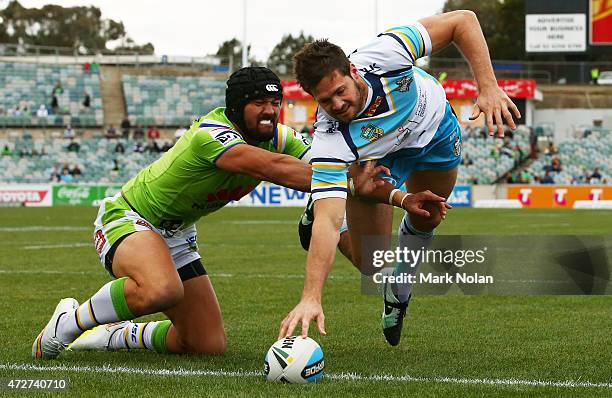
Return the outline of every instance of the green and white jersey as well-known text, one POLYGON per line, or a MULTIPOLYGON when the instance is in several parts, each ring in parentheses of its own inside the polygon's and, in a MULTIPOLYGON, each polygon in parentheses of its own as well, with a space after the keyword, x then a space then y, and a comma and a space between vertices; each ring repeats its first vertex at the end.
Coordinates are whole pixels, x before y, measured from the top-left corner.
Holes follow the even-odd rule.
MULTIPOLYGON (((233 200, 238 200, 252 191, 261 181, 244 174, 230 172, 216 167, 215 162, 228 149, 236 145, 247 144, 239 132, 225 115, 224 108, 217 108, 193 123, 190 128, 166 154, 139 173, 122 187, 123 194, 133 208, 152 224, 159 228, 170 230, 188 227, 200 218, 221 208, 233 200)), ((279 123, 273 139, 259 144, 260 148, 273 152, 286 154, 309 162, 309 146, 295 130, 279 123)))

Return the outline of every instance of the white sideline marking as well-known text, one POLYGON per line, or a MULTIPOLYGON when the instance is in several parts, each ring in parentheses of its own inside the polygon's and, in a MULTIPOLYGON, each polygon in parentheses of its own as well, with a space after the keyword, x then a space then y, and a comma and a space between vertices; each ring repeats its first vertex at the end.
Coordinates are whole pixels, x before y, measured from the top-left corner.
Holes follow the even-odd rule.
MULTIPOLYGON (((387 374, 365 375, 354 373, 332 373, 324 375, 326 379, 348 381, 386 381, 409 382, 437 383, 458 384, 483 385, 525 386, 542 387, 573 388, 599 388, 612 389, 612 383, 604 383, 572 380, 556 381, 510 379, 468 378, 444 377, 415 377, 407 375, 399 376, 387 374)), ((8 364, 0 364, 0 369, 7 370, 38 371, 46 372, 53 371, 84 373, 125 374, 162 376, 201 376, 242 378, 249 377, 263 377, 263 372, 240 370, 235 371, 217 370, 199 370, 179 368, 171 369, 153 369, 126 367, 113 367, 106 365, 93 367, 89 366, 68 366, 64 365, 46 366, 27 364, 6 363, 8 364)))
POLYGON ((45 249, 66 248, 88 247, 90 247, 94 245, 91 243, 72 243, 70 244, 61 244, 43 245, 39 245, 23 246, 24 251, 25 250, 38 250, 45 249))
POLYGON ((297 224, 298 222, 299 221, 277 220, 231 220, 229 221, 223 221, 220 223, 227 224, 256 224, 254 225, 261 224, 297 224))
POLYGON ((26 227, 0 227, 0 232, 29 232, 50 231, 75 231, 94 230, 91 228, 85 227, 63 226, 30 226, 26 227))

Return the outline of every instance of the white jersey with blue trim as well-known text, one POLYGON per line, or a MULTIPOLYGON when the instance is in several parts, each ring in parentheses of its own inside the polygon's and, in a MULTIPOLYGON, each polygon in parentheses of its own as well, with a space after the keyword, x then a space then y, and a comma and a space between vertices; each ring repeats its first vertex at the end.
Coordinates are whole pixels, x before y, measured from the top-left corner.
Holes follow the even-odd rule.
POLYGON ((431 41, 426 29, 419 22, 411 25, 390 29, 377 36, 373 41, 352 53, 348 58, 357 68, 368 87, 368 96, 364 107, 356 118, 349 123, 343 123, 333 118, 319 107, 315 124, 315 134, 311 149, 312 155, 313 175, 311 187, 314 200, 327 197, 346 198, 346 178, 348 165, 355 160, 371 160, 380 159, 389 154, 405 148, 422 148, 431 141, 445 113, 446 99, 443 87, 431 75, 413 65, 417 58, 429 55, 431 51, 431 41))

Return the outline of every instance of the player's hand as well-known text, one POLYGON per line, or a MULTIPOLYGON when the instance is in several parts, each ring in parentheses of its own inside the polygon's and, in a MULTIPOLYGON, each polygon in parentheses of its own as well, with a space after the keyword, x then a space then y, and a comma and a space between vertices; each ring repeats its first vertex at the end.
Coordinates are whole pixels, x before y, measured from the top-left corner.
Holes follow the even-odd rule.
POLYGON ((495 125, 497 130, 497 137, 501 138, 504 137, 504 130, 503 125, 505 120, 506 124, 512 129, 516 129, 516 125, 514 120, 513 115, 518 119, 522 117, 516 106, 504 91, 496 84, 490 88, 485 88, 480 90, 478 97, 471 116, 469 119, 474 120, 479 117, 481 113, 485 114, 486 123, 490 136, 493 136, 495 131, 495 125))
POLYGON ((424 217, 429 217, 431 216, 430 212, 423 208, 424 205, 432 203, 438 206, 438 208, 443 220, 446 216, 447 210, 452 208, 452 206, 446 202, 446 199, 431 192, 428 190, 422 192, 411 194, 403 200, 403 208, 409 213, 424 217))
POLYGON ((379 165, 377 167, 375 161, 367 161, 363 167, 356 163, 352 165, 349 172, 355 186, 355 189, 357 196, 366 196, 370 194, 379 187, 384 185, 386 182, 379 177, 380 174, 390 175, 390 171, 387 167, 379 165))
POLYGON ((281 324, 279 332, 278 339, 284 338, 293 335, 293 331, 300 322, 302 323, 301 335, 303 338, 307 338, 310 322, 316 319, 318 332, 322 335, 326 335, 324 323, 324 316, 321 304, 318 300, 303 298, 298 304, 284 319, 281 324))

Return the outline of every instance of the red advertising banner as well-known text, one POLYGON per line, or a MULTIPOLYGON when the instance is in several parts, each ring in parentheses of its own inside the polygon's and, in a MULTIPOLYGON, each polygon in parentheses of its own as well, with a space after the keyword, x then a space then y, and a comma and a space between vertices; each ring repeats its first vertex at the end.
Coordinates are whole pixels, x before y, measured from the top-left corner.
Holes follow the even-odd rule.
MULTIPOLYGON (((478 95, 478 89, 475 80, 456 80, 450 79, 442 82, 446 95, 448 99, 467 99, 476 98, 478 95)), ((498 85, 512 98, 533 98, 535 94, 535 81, 528 79, 503 79, 498 81, 498 85)))
POLYGON ((591 45, 612 45, 612 0, 590 0, 590 41, 591 45))
POLYGON ((541 185, 511 185, 507 187, 507 199, 518 199, 524 208, 567 208, 571 209, 576 201, 587 201, 612 200, 612 186, 589 185, 577 186, 541 185))
POLYGON ((52 205, 52 188, 50 184, 4 184, 0 186, 0 206, 21 206, 44 207, 48 207, 52 205))
POLYGON ((313 99, 308 93, 304 91, 297 81, 298 80, 282 80, 283 94, 284 99, 313 99))

